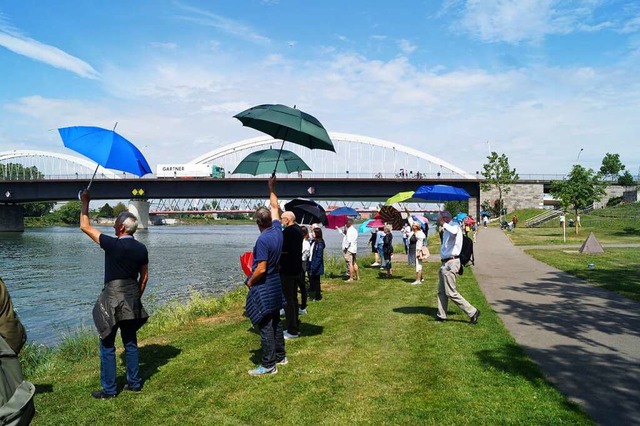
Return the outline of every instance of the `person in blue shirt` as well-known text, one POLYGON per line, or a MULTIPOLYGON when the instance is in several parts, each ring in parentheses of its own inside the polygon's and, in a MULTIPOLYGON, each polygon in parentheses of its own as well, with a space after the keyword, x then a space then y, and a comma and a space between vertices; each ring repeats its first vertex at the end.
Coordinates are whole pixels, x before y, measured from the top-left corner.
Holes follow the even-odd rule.
POLYGON ((283 328, 279 313, 283 305, 283 296, 281 280, 279 272, 279 265, 283 242, 283 234, 280 220, 278 200, 275 191, 276 179, 273 175, 269 180, 270 202, 270 208, 261 207, 256 211, 255 218, 261 235, 257 238, 253 251, 254 261, 252 267, 252 275, 246 280, 246 285, 249 289, 247 296, 245 310, 252 323, 260 332, 262 352, 261 364, 247 372, 252 376, 260 376, 277 373, 277 365, 284 365, 288 363, 286 355, 283 328))

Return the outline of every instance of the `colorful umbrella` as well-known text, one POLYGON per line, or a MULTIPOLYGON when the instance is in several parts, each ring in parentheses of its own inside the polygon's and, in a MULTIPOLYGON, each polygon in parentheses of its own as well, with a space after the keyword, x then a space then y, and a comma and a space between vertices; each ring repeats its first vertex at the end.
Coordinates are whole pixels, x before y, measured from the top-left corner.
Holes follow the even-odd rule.
POLYGON ((372 220, 367 223, 366 227, 371 228, 377 228, 384 227, 385 225, 385 223, 380 219, 374 219, 376 220, 372 220))
POLYGON ((413 215, 412 218, 420 222, 424 225, 429 223, 429 219, 421 215, 413 215))
POLYGON ((285 141, 313 149, 320 149, 335 152, 333 144, 325 128, 315 117, 300 110, 279 104, 265 104, 250 108, 233 116, 241 121, 244 126, 251 127, 282 141, 281 152, 285 141))
POLYGON ((243 159, 231 174, 237 174, 241 173, 253 175, 266 174, 270 174, 274 172, 287 174, 298 171, 311 171, 311 168, 296 154, 290 151, 285 150, 267 149, 253 152, 243 159))
MULTIPOLYGON (((89 126, 74 126, 76 127, 59 128, 58 130, 65 147, 69 148, 85 156, 94 161, 100 166, 141 176, 152 172, 148 163, 141 152, 129 141, 117 133, 113 130, 89 126)), ((88 190, 98 170, 97 166, 87 188, 88 190)))
POLYGON ((447 185, 423 185, 418 188, 413 195, 413 198, 420 198, 429 201, 441 202, 448 201, 458 201, 470 199, 468 192, 463 189, 447 185))
POLYGON ((404 222, 400 212, 391 206, 383 206, 380 210, 380 215, 382 220, 386 223, 392 224, 393 230, 401 230, 403 226, 404 222))
POLYGON ((350 207, 341 207, 334 210, 329 213, 330 216, 359 216, 359 213, 354 209, 350 207))
POLYGON ((358 229, 359 233, 363 233, 369 231, 369 227, 368 224, 374 221, 372 219, 368 219, 360 225, 358 229))
POLYGON ((244 253, 240 256, 240 264, 243 271, 248 278, 252 273, 253 261, 254 261, 253 252, 249 251, 244 253))
POLYGON ((467 216, 464 220, 464 224, 467 225, 472 225, 476 223, 476 220, 471 216, 467 216))
POLYGON ((458 222, 460 222, 464 220, 468 215, 466 213, 462 213, 462 212, 454 216, 453 219, 454 220, 458 222))
POLYGON ((386 200, 385 205, 391 205, 395 203, 405 202, 406 201, 412 198, 414 194, 414 191, 407 191, 405 192, 399 192, 386 200))

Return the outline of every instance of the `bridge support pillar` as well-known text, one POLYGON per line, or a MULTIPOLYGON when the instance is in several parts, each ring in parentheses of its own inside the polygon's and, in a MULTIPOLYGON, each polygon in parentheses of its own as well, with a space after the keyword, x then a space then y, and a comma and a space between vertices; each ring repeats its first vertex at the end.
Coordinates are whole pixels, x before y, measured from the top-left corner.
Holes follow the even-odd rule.
POLYGON ((143 200, 130 200, 128 208, 128 211, 133 214, 138 218, 138 229, 148 229, 149 225, 149 216, 150 202, 143 200))
POLYGON ((24 209, 22 205, 14 204, 0 204, 0 232, 24 232, 24 209))
POLYGON ((472 197, 468 199, 469 206, 469 210, 468 214, 473 215, 476 220, 480 221, 480 208, 479 197, 472 197))

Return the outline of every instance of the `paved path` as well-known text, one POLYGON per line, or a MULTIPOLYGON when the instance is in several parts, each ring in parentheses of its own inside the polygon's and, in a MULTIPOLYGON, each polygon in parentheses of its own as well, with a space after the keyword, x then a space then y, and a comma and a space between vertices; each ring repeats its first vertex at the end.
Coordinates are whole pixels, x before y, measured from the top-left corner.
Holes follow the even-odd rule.
POLYGON ((583 407, 597 423, 604 425, 640 425, 640 304, 611 292, 597 288, 534 259, 512 244, 503 231, 495 228, 480 229, 474 249, 475 259, 474 273, 487 299, 518 343, 541 368, 546 377, 571 399, 583 407))

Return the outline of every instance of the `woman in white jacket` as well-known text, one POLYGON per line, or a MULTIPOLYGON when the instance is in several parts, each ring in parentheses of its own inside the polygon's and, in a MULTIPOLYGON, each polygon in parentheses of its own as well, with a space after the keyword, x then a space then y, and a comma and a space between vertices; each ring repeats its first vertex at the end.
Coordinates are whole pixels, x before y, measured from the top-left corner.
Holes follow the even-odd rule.
POLYGON ((416 280, 411 285, 418 285, 422 283, 422 261, 427 259, 424 253, 423 248, 424 246, 426 250, 426 236, 421 227, 420 223, 412 219, 411 215, 408 216, 408 221, 411 227, 411 231, 409 237, 410 244, 412 244, 412 240, 415 239, 415 251, 416 280))

